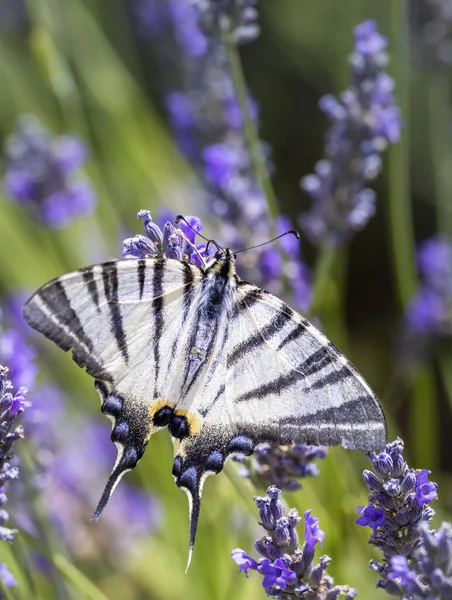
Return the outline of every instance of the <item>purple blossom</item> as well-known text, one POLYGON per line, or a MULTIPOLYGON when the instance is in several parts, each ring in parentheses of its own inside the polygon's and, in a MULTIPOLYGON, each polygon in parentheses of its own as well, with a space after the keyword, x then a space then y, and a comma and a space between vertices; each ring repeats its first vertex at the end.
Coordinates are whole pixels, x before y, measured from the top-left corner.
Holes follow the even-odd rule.
POLYGON ((230 553, 233 559, 240 568, 239 572, 245 571, 247 579, 249 576, 248 569, 258 570, 259 563, 242 550, 237 548, 230 553))
MULTIPOLYGON (((9 528, 7 524, 9 519, 8 513, 4 508, 7 501, 6 490, 10 481, 19 479, 19 470, 12 462, 14 458, 15 442, 24 437, 23 426, 17 425, 16 420, 30 404, 26 399, 27 389, 23 386, 14 395, 14 389, 10 379, 8 369, 0 365, 0 541, 7 542, 13 542, 17 530, 9 528)), ((15 579, 9 572, 3 562, 0 566, 0 577, 6 586, 12 586, 16 585, 15 579)))
MULTIPOLYGON (((364 470, 363 477, 369 491, 369 506, 358 508, 359 517, 356 524, 371 527, 372 531, 369 542, 381 550, 384 558, 383 562, 371 561, 371 568, 381 576, 376 586, 387 589, 388 593, 394 593, 395 588, 389 577, 393 557, 400 556, 412 561, 420 539, 420 529, 431 521, 434 511, 427 505, 437 497, 435 484, 428 481, 429 471, 410 469, 402 456, 404 446, 402 439, 398 439, 386 445, 384 451, 379 454, 372 452, 367 455, 374 471, 364 470)), ((399 566, 404 562, 399 560, 399 566)))
POLYGON ((256 506, 259 510, 259 522, 268 534, 255 542, 255 548, 263 558, 257 561, 248 555, 243 549, 234 549, 231 554, 233 559, 240 567, 240 572, 244 571, 247 577, 249 568, 263 575, 262 585, 268 595, 283 600, 294 597, 314 597, 318 600, 331 600, 344 594, 348 600, 356 596, 356 591, 346 586, 335 586, 332 578, 325 573, 330 560, 327 556, 321 557, 319 563, 313 567, 314 549, 318 542, 323 543, 324 533, 319 527, 319 520, 311 515, 310 509, 304 513, 305 531, 305 542, 300 550, 296 527, 301 520, 296 509, 289 510, 286 516, 284 507, 280 500, 281 492, 276 486, 269 486, 266 497, 255 497, 256 506))
POLYGON ((89 215, 94 208, 96 201, 95 193, 88 180, 81 175, 80 168, 86 161, 87 150, 80 140, 66 135, 52 140, 48 133, 33 116, 25 116, 19 122, 18 131, 8 138, 5 148, 5 155, 7 166, 5 177, 5 186, 8 196, 19 203, 30 208, 37 217, 47 225, 54 228, 64 228, 75 218, 89 215))
POLYGON ((384 512, 382 508, 376 507, 372 505, 365 506, 367 507, 361 506, 358 507, 359 518, 356 521, 356 523, 362 526, 370 526, 376 535, 377 528, 383 525, 384 521, 384 512))
POLYGON ((401 338, 401 351, 406 363, 415 363, 426 359, 444 338, 449 339, 452 334, 452 322, 450 317, 452 304, 452 244, 449 238, 442 236, 437 236, 425 241, 419 245, 417 254, 418 266, 421 278, 421 284, 418 292, 411 300, 407 307, 404 318, 404 325, 401 338))
POLYGON ((4 364, 10 365, 9 370, 11 378, 19 385, 30 387, 34 384, 37 373, 37 368, 35 362, 36 351, 33 347, 25 343, 23 334, 13 329, 6 329, 0 333, 0 361, 4 364))
POLYGON ((181 260, 186 258, 191 263, 202 265, 202 258, 206 253, 204 244, 196 246, 195 241, 196 232, 202 230, 202 223, 197 217, 193 216, 184 217, 187 222, 180 220, 180 229, 176 228, 169 221, 165 223, 163 231, 152 219, 149 211, 141 210, 136 217, 144 222, 144 230, 147 236, 139 235, 125 239, 123 243, 123 257, 136 259, 156 255, 181 260))
POLYGON ((285 590, 288 582, 294 582, 297 578, 296 573, 287 568, 282 560, 278 558, 273 563, 264 558, 259 565, 258 570, 261 574, 264 574, 264 578, 261 585, 267 590, 277 586, 278 589, 285 590))
POLYGON ((250 458, 240 457, 235 457, 235 460, 243 465, 240 474, 249 478, 256 487, 262 487, 266 485, 273 484, 282 490, 293 491, 299 489, 303 478, 318 475, 318 466, 313 462, 317 459, 322 459, 326 456, 327 448, 298 443, 286 446, 280 446, 269 443, 263 443, 258 445, 250 458))
POLYGON ((323 544, 324 536, 325 536, 324 532, 320 529, 318 525, 319 521, 318 517, 310 516, 311 511, 309 510, 304 513, 305 529, 305 538, 307 547, 312 550, 319 541, 322 546, 323 544))
MULTIPOLYGON (((180 5, 178 10, 167 10, 165 31, 173 33, 165 38, 161 34, 163 25, 159 25, 154 37, 162 65, 162 77, 166 84, 166 103, 172 128, 179 148, 204 182, 204 188, 196 187, 190 194, 201 217, 213 215, 218 223, 218 229, 214 236, 223 247, 239 249, 260 244, 272 238, 272 225, 265 197, 256 179, 243 130, 243 116, 232 81, 226 49, 219 34, 224 32, 240 38, 250 32, 250 23, 256 19, 255 0, 223 0, 212 2, 208 0, 173 0, 180 5), (208 39, 208 52, 195 58, 187 51, 178 33, 183 12, 188 8, 198 12, 199 21, 208 39)), ((264 259, 262 255, 268 248, 257 249, 238 256, 238 269, 243 279, 253 281, 277 295, 292 290, 293 301, 299 309, 307 310, 311 299, 310 272, 300 259, 299 244, 290 247, 282 241, 272 248, 281 256, 280 267, 277 271, 277 259, 272 261, 270 254, 264 259)), ((258 119, 257 103, 249 96, 248 103, 252 118, 258 119)), ((161 4, 147 0, 148 6, 161 4)), ((200 259, 193 256, 194 263, 200 259)))
POLYGON ((389 143, 396 143, 400 136, 401 121, 399 111, 392 94, 394 82, 385 72, 388 60, 385 51, 386 39, 378 33, 375 21, 368 20, 355 27, 355 51, 350 57, 353 79, 353 86, 341 94, 338 99, 331 95, 325 95, 318 104, 332 122, 332 126, 326 137, 326 157, 315 165, 315 173, 302 178, 301 185, 313 203, 311 210, 302 217, 301 224, 314 243, 336 245, 346 242, 357 230, 362 229, 374 213, 376 195, 366 184, 376 178, 381 169, 380 155, 389 143))
POLYGON ((5 587, 13 587, 17 585, 17 582, 15 578, 10 572, 6 564, 4 563, 0 563, 0 579, 5 587))
POLYGON ((432 472, 425 469, 421 469, 417 474, 416 483, 416 496, 419 506, 423 506, 438 498, 436 491, 437 487, 437 483, 429 482, 428 475, 432 472))
POLYGON ((452 598, 452 526, 448 523, 442 523, 438 531, 431 531, 425 522, 419 529, 419 543, 415 549, 412 558, 397 556, 392 558, 388 575, 389 585, 394 586, 398 594, 404 598, 410 598, 410 600, 431 600, 435 598, 452 598))

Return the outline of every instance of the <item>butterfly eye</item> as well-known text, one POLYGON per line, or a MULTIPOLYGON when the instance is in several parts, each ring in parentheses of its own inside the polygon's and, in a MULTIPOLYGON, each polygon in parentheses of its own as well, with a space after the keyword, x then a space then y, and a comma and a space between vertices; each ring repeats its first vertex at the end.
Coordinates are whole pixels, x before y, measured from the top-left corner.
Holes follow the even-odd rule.
POLYGON ((218 260, 221 258, 222 258, 223 254, 224 254, 222 250, 218 250, 215 254, 215 259, 218 260))

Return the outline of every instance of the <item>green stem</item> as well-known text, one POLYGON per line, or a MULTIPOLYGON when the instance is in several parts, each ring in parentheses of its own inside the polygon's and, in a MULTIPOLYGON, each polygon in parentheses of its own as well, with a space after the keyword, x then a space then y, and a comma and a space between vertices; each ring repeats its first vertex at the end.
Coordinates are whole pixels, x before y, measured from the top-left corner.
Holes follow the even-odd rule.
POLYGON ((79 590, 85 594, 85 597, 94 600, 108 600, 107 596, 95 585, 78 569, 72 564, 61 554, 53 554, 52 559, 53 565, 65 576, 67 580, 71 581, 77 588, 79 590))
POLYGON ((274 219, 279 215, 278 205, 266 165, 258 130, 255 120, 251 117, 247 88, 240 56, 236 44, 231 35, 224 35, 223 40, 227 53, 233 83, 241 109, 243 117, 245 135, 247 139, 254 170, 257 180, 265 195, 270 216, 274 219))
POLYGON ((415 248, 413 223, 411 207, 411 197, 409 175, 409 86, 407 32, 408 22, 403 19, 407 19, 406 0, 390 3, 391 25, 392 34, 391 39, 391 70, 396 83, 396 95, 403 117, 403 128, 401 140, 397 143, 390 146, 388 165, 388 223, 394 275, 399 302, 401 307, 405 307, 416 291, 417 281, 414 265, 415 248))
MULTIPOLYGON (((409 38, 407 0, 390 3, 391 51, 391 71, 396 83, 396 96, 402 112, 404 125, 401 140, 390 147, 388 165, 388 224, 393 272, 400 309, 404 310, 407 304, 416 292, 417 286, 417 279, 415 267, 415 240, 411 204, 411 196, 409 174, 409 64, 407 58, 409 54, 408 42, 409 38)), ((412 379, 412 389, 413 401, 411 413, 411 429, 413 437, 413 455, 420 464, 428 464, 433 468, 437 465, 438 453, 437 441, 438 421, 438 408, 433 374, 430 368, 425 367, 412 379)))

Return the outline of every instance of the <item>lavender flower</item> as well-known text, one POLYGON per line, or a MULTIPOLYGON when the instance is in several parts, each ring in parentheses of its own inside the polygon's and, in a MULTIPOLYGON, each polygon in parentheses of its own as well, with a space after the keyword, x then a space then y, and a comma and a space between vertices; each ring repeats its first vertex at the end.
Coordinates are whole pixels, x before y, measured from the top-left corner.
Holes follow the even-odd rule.
POLYGON ((381 578, 377 583, 378 587, 386 588, 390 594, 395 587, 388 579, 393 557, 400 556, 412 560, 420 540, 420 527, 429 523, 435 512, 429 507, 429 503, 437 498, 436 485, 428 480, 429 470, 416 470, 409 468, 402 455, 404 445, 400 438, 386 446, 384 451, 379 454, 369 453, 368 457, 373 467, 373 471, 365 470, 363 476, 369 490, 369 505, 358 507, 359 517, 356 524, 371 527, 372 531, 369 542, 382 550, 384 558, 383 562, 371 561, 371 569, 378 573, 381 578))
POLYGON ((411 600, 430 600, 434 598, 443 599, 452 598, 452 525, 448 523, 442 523, 438 531, 430 531, 427 523, 422 523, 419 528, 420 542, 414 551, 412 561, 404 556, 396 556, 391 559, 391 569, 387 576, 392 584, 398 586, 398 594, 411 600))
POLYGON ((405 312, 403 329, 401 339, 401 352, 405 361, 409 365, 423 360, 430 355, 441 341, 450 338, 452 334, 452 322, 450 318, 452 303, 452 244, 449 238, 441 235, 430 239, 419 245, 417 259, 421 282, 419 290, 410 302, 405 312))
POLYGON ((327 449, 323 447, 312 446, 299 443, 286 446, 277 446, 270 443, 264 443, 257 446, 252 457, 248 459, 243 457, 236 457, 235 460, 244 464, 239 474, 249 478, 255 487, 263 487, 273 484, 282 490, 294 491, 301 488, 301 484, 298 480, 306 477, 318 475, 318 466, 312 462, 316 459, 321 459, 325 457, 327 449))
POLYGON ((202 227, 201 220, 194 216, 186 216, 185 219, 189 225, 181 219, 179 228, 174 227, 170 222, 166 222, 163 230, 153 221, 149 211, 141 210, 137 216, 138 220, 143 220, 146 236, 138 235, 123 241, 123 258, 143 258, 154 255, 186 261, 199 265, 203 264, 202 259, 205 255, 206 249, 204 244, 196 246, 195 241, 196 232, 201 231, 202 227))
MULTIPOLYGON (((201 217, 213 215, 218 223, 217 239, 222 246, 238 249, 259 244, 271 239, 272 225, 279 231, 293 228, 284 217, 272 224, 264 194, 257 183, 243 130, 243 117, 231 76, 226 50, 219 37, 210 31, 208 38, 208 51, 196 58, 187 50, 178 33, 182 24, 191 30, 190 39, 195 39, 202 33, 196 19, 181 16, 183 11, 198 11, 204 24, 211 18, 213 23, 240 28, 253 13, 253 3, 248 0, 204 1, 177 0, 180 12, 167 8, 164 19, 166 30, 174 36, 162 36, 160 26, 153 29, 164 70, 162 75, 167 87, 166 103, 171 125, 180 150, 196 170, 205 187, 194 189, 191 193, 201 217)), ((289 246, 289 242, 282 241, 272 248, 264 247, 239 256, 239 270, 244 279, 255 282, 275 294, 281 295, 291 291, 295 305, 302 310, 308 309, 311 298, 310 272, 300 259, 299 244, 289 246)), ((162 3, 146 0, 150 12, 162 22, 162 15, 153 9, 162 3)), ((248 103, 253 118, 258 119, 257 103, 249 96, 248 103)))
POLYGON ((64 228, 75 218, 90 214, 95 206, 95 193, 88 180, 80 175, 80 169, 86 160, 87 153, 83 144, 77 138, 62 136, 52 140, 47 132, 33 116, 22 117, 19 123, 18 132, 9 137, 5 149, 7 168, 4 182, 8 196, 22 205, 29 206, 42 222, 53 228, 64 228))
POLYGON ((193 0, 195 5, 199 11, 200 25, 205 33, 210 36, 213 35, 232 34, 234 40, 239 43, 251 41, 258 36, 260 30, 257 21, 258 14, 255 6, 257 6, 257 0, 193 0))
MULTIPOLYGON (((22 426, 16 424, 16 419, 30 404, 26 401, 27 388, 21 387, 14 395, 14 389, 9 377, 9 373, 6 367, 0 366, 0 540, 12 542, 18 530, 7 527, 9 516, 4 507, 7 501, 6 488, 9 481, 18 479, 19 473, 17 466, 13 466, 11 462, 14 457, 14 445, 17 440, 24 437, 22 426)), ((5 585, 10 586, 15 585, 15 580, 6 567, 2 562, 0 566, 0 577, 5 585)))
POLYGON ((378 33, 375 21, 368 20, 355 27, 355 51, 350 57, 353 80, 353 86, 342 93, 338 99, 331 95, 324 96, 318 104, 333 123, 326 139, 326 157, 317 163, 314 174, 303 177, 301 184, 313 203, 311 210, 302 217, 301 223, 306 232, 315 243, 340 244, 350 238, 354 232, 363 228, 375 211, 375 192, 366 185, 376 178, 381 169, 380 155, 389 143, 396 143, 400 136, 401 121, 399 111, 392 94, 394 83, 385 71, 388 63, 388 56, 384 50, 387 44, 386 39, 378 33))
POLYGON ((319 600, 332 600, 341 596, 351 600, 357 595, 356 591, 346 586, 335 586, 333 579, 324 573, 331 560, 327 555, 321 557, 317 565, 313 566, 315 548, 318 543, 323 544, 324 533, 319 527, 318 518, 311 516, 311 511, 304 512, 304 544, 300 550, 297 527, 301 520, 296 509, 290 509, 286 515, 280 499, 280 490, 274 486, 269 486, 266 497, 254 497, 260 516, 260 523, 268 534, 256 541, 255 548, 262 557, 257 562, 243 550, 238 548, 230 552, 233 559, 248 578, 248 571, 253 570, 263 575, 262 583, 267 595, 285 600, 303 597, 319 600))

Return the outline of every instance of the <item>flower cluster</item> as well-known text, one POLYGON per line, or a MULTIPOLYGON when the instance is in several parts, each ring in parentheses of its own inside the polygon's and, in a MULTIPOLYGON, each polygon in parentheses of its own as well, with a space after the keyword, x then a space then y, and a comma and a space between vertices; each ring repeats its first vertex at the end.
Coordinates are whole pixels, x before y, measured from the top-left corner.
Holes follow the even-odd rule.
MULTIPOLYGON (((146 28, 148 37, 158 40, 157 48, 163 65, 162 76, 167 88, 166 102, 170 123, 180 150, 197 172, 204 186, 194 188, 191 194, 201 215, 213 215, 218 225, 216 236, 223 246, 236 249, 257 245, 272 238, 272 225, 265 197, 256 179, 243 129, 243 116, 231 75, 226 49, 218 36, 201 29, 196 14, 197 10, 206 20, 225 23, 232 19, 236 26, 249 29, 248 20, 255 14, 252 1, 247 0, 205 1, 177 0, 177 11, 170 2, 164 7, 154 0, 144 0, 140 5, 140 25, 146 28), (187 48, 187 40, 192 41, 198 50, 187 48)), ((240 257, 240 271, 244 279, 255 282, 275 294, 292 293, 295 305, 302 310, 308 309, 311 298, 310 273, 299 257, 299 244, 286 237, 272 248, 260 248, 240 257)), ((293 228, 285 217, 273 224, 278 232, 293 228)), ((253 119, 258 119, 258 107, 252 98, 248 96, 248 105, 253 119)))
POLYGON ((393 586, 398 586, 397 592, 394 588, 392 593, 414 600, 429 600, 435 598, 441 599, 452 598, 452 525, 448 523, 442 523, 438 531, 430 531, 428 526, 425 522, 419 528, 420 543, 413 553, 413 560, 409 561, 404 555, 391 558, 391 570, 388 576, 393 586))
POLYGON ((259 572, 263 577, 262 585, 269 596, 285 600, 292 598, 310 598, 318 600, 332 600, 342 595, 349 600, 357 595, 355 590, 345 586, 335 586, 333 579, 324 573, 331 560, 327 555, 322 556, 317 565, 313 565, 315 546, 324 539, 324 532, 319 528, 318 519, 312 516, 309 510, 304 513, 304 544, 300 550, 296 526, 302 521, 296 509, 290 509, 285 517, 284 507, 280 500, 280 490, 274 486, 269 486, 266 497, 256 497, 255 501, 259 510, 260 522, 268 534, 255 542, 255 548, 263 558, 256 561, 243 550, 235 549, 231 554, 233 559, 240 567, 240 571, 244 571, 247 577, 250 569, 259 572))
POLYGON ((207 35, 211 35, 232 34, 235 42, 246 42, 255 39, 259 34, 259 26, 257 22, 258 13, 256 8, 257 0, 194 0, 195 5, 199 10, 200 25, 207 35))
POLYGON ((405 316, 404 347, 408 358, 416 359, 430 351, 436 341, 452 336, 452 323, 450 317, 452 305, 452 243, 447 237, 436 237, 426 241, 419 246, 418 253, 418 264, 421 277, 421 288, 408 306, 405 316))
POLYGON ((95 205, 95 193, 87 179, 80 175, 80 168, 85 163, 87 155, 86 148, 78 139, 66 135, 51 139, 48 133, 34 117, 28 116, 20 120, 17 133, 13 134, 7 141, 5 149, 7 168, 5 179, 5 186, 8 196, 23 205, 29 206, 37 217, 47 225, 54 228, 64 228, 75 218, 87 215, 92 212, 95 205))
POLYGON ((400 438, 385 447, 384 451, 377 455, 373 452, 368 455, 374 471, 364 470, 363 477, 369 489, 369 505, 358 507, 359 517, 356 522, 360 525, 369 527, 373 530, 369 541, 383 552, 384 562, 372 561, 371 568, 380 575, 381 579, 377 582, 378 587, 387 588, 390 594, 394 584, 388 581, 393 557, 401 556, 413 561, 415 548, 419 545, 420 524, 428 524, 434 515, 429 503, 437 498, 436 485, 428 480, 429 471, 424 469, 416 471, 408 466, 402 455, 404 445, 400 438))
POLYGON ((250 479, 255 487, 263 487, 273 484, 282 490, 294 491, 302 487, 298 480, 306 477, 318 475, 318 466, 312 461, 324 458, 326 454, 327 448, 297 443, 286 446, 276 446, 270 443, 258 444, 251 458, 235 457, 235 460, 244 465, 240 470, 241 475, 250 479))
POLYGON ((178 260, 184 260, 199 266, 203 264, 202 260, 206 252, 205 244, 195 245, 196 232, 200 232, 202 228, 201 220, 194 216, 188 216, 180 220, 180 230, 167 221, 162 230, 152 219, 149 211, 141 210, 136 217, 144 222, 145 236, 139 234, 123 241, 123 257, 135 259, 156 255, 178 260))
MULTIPOLYGON (((24 438, 22 426, 16 424, 16 420, 30 404, 26 401, 27 388, 21 387, 14 395, 14 390, 7 367, 0 366, 0 540, 12 542, 17 531, 6 526, 9 516, 4 507, 7 501, 6 490, 6 482, 18 479, 19 473, 17 466, 13 466, 11 462, 14 457, 14 447, 16 440, 24 438)), ((14 577, 10 574, 5 564, 1 563, 0 568, 0 576, 4 584, 8 586, 16 584, 14 577)))
POLYGON ((318 104, 333 123, 326 139, 326 157, 315 165, 315 173, 304 177, 301 184, 313 203, 311 210, 302 217, 301 223, 306 232, 315 243, 340 244, 350 238, 354 232, 363 228, 375 211, 375 192, 366 185, 377 177, 381 169, 380 155, 389 143, 397 142, 400 135, 401 121, 399 111, 392 93, 394 82, 385 72, 388 62, 388 57, 385 51, 387 40, 379 34, 374 20, 366 20, 355 28, 355 49, 350 58, 354 84, 337 98, 331 95, 324 96, 318 104))

